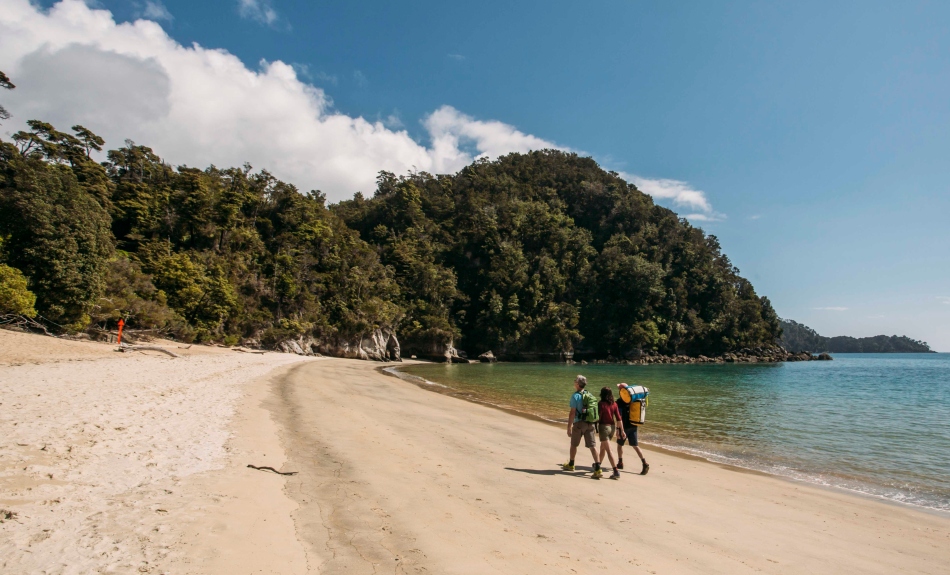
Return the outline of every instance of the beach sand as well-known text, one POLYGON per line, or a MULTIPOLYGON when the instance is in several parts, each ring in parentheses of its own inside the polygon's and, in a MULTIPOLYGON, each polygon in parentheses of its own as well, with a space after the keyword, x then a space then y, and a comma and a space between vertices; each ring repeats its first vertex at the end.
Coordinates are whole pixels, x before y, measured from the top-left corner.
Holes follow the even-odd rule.
POLYGON ((950 517, 648 449, 651 473, 642 477, 632 451, 626 458, 628 469, 619 481, 589 478, 590 454, 581 448, 576 474, 558 470, 568 453, 565 429, 430 391, 378 371, 379 363, 334 359, 305 359, 282 354, 250 355, 196 346, 179 360, 151 354, 120 355, 104 345, 0 333, 0 509, 16 515, 0 524, 0 572, 7 573, 500 573, 598 573, 608 570, 651 573, 946 573, 950 564, 950 517), (248 463, 298 473, 290 477, 246 468, 248 463), (47 361, 29 351, 39 345, 55 347, 47 361), (21 350, 10 360, 4 358, 9 345, 21 350))

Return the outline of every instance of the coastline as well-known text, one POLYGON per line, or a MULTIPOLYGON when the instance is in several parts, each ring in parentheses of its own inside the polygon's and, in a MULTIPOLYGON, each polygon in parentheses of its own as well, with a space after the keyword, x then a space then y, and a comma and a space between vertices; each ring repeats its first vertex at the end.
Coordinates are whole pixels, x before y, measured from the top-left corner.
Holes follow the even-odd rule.
MULTIPOLYGON (((589 573, 634 567, 657 573, 891 573, 941 573, 950 560, 950 520, 948 516, 720 464, 651 446, 644 447, 653 470, 643 477, 635 463, 616 481, 590 479, 589 454, 581 448, 576 474, 559 470, 568 448, 562 425, 445 393, 425 393, 431 389, 379 371, 401 365, 341 359, 313 359, 284 354, 249 355, 195 345, 178 360, 151 354, 117 354, 107 345, 0 332, 0 350, 19 338, 16 357, 0 356, 0 379, 19 423, 0 448, 0 506, 17 514, 0 525, 0 572, 280 573, 589 573), (89 422, 70 454, 54 435, 72 417, 89 422), (248 463, 297 474, 281 475, 247 468, 248 463), (109 374, 126 374, 121 382, 111 382, 109 374)), ((0 426, 9 432, 14 421, 3 417, 0 426)))
MULTIPOLYGON (((703 453, 689 448, 666 445, 648 440, 640 440, 641 445, 647 447, 651 450, 688 460, 702 462, 735 472, 771 477, 797 484, 803 484, 837 493, 846 494, 903 508, 910 508, 950 519, 950 511, 912 502, 904 501, 846 486, 826 483, 788 473, 784 474, 756 468, 717 459, 727 457, 714 453, 703 453)), ((378 372, 410 383, 424 390, 437 393, 492 408, 517 417, 540 422, 560 428, 566 424, 566 419, 555 420, 515 408, 497 404, 482 398, 470 392, 457 390, 446 384, 430 381, 421 376, 399 370, 402 365, 426 364, 437 363, 423 360, 412 360, 411 363, 389 365, 376 368, 378 372)))
POLYGON ((290 463, 301 472, 288 482, 288 492, 300 506, 295 514, 298 535, 306 542, 311 565, 322 573, 371 573, 388 564, 403 573, 591 573, 634 566, 659 573, 808 573, 833 571, 837 573, 941 573, 950 558, 950 517, 760 473, 747 472, 647 446, 645 451, 652 467, 649 476, 638 476, 639 466, 623 472, 621 481, 590 480, 589 455, 581 448, 578 473, 563 473, 557 465, 567 454, 567 437, 551 423, 514 416, 481 403, 419 389, 419 385, 380 372, 379 367, 346 360, 329 360, 295 367, 278 386, 279 398, 275 412, 290 463), (343 392, 352 400, 332 407, 335 415, 328 422, 319 401, 343 392))

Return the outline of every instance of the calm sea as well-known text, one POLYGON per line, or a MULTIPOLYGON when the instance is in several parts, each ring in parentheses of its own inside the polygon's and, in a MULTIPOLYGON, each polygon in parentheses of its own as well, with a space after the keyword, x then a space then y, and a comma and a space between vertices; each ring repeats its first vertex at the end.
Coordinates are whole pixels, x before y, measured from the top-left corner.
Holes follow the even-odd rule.
POLYGON ((835 354, 834 361, 778 364, 624 366, 620 365, 509 364, 418 365, 399 370, 497 405, 559 421, 566 421, 573 378, 578 373, 586 375, 592 391, 621 382, 643 384, 651 389, 646 425, 641 430, 641 438, 647 442, 720 462, 943 511, 950 511, 950 354, 835 354))

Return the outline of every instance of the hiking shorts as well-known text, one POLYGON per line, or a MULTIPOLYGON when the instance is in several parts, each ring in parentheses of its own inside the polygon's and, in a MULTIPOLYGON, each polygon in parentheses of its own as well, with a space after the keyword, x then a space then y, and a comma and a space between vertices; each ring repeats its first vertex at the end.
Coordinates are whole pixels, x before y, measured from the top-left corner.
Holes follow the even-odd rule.
POLYGON ((633 446, 638 446, 638 427, 636 426, 624 427, 624 432, 626 435, 626 439, 622 439, 618 438, 617 443, 619 446, 623 446, 626 444, 633 446))
POLYGON ((614 424, 600 424, 598 428, 599 436, 601 442, 605 442, 614 439, 616 428, 614 424))
POLYGON ((591 448, 595 447, 595 442, 594 437, 595 427, 593 423, 585 422, 575 422, 572 428, 571 443, 571 447, 575 447, 579 446, 582 436, 586 447, 591 448))

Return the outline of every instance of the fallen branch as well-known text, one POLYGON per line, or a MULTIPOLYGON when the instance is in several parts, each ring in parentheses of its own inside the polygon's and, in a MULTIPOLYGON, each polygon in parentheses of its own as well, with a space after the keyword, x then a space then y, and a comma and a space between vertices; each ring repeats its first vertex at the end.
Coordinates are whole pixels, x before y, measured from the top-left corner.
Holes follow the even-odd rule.
POLYGON ((179 358, 179 355, 169 350, 159 346, 145 345, 135 345, 121 344, 117 351, 127 352, 128 351, 155 351, 164 353, 175 358, 179 358))
POLYGON ((260 354, 262 355, 266 352, 262 350, 255 350, 244 348, 239 348, 233 348, 233 351, 241 352, 245 353, 260 354))
POLYGON ((268 470, 280 475, 288 476, 297 474, 297 472, 282 472, 277 470, 272 467, 268 466, 256 466, 248 463, 247 467, 258 470, 268 470))

